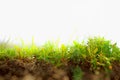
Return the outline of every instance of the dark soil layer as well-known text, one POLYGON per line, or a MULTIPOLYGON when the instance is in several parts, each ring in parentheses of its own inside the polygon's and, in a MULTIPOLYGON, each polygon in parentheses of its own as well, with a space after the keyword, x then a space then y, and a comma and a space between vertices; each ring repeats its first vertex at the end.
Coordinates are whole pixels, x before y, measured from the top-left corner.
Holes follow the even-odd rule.
MULTIPOLYGON (((17 59, 11 60, 7 59, 9 60, 0 60, 0 80, 73 80, 73 74, 71 69, 75 67, 76 65, 74 63, 70 62, 69 61, 68 65, 64 65, 60 67, 59 68, 55 66, 44 61, 35 60, 34 58, 34 60, 26 59, 17 59)), ((112 67, 113 67, 111 72, 107 73, 105 71, 101 70, 102 71, 98 74, 95 74, 95 73, 89 70, 90 66, 88 63, 87 63, 82 66, 83 65, 79 65, 81 68, 83 72, 83 75, 82 80, 120 80, 120 64, 117 63, 119 62, 113 62, 112 67)))

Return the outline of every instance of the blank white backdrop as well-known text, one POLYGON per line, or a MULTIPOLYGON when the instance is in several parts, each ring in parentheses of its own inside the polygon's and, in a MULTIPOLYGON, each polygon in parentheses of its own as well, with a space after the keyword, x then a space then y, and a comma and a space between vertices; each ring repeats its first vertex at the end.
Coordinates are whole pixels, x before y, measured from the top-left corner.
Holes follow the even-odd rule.
POLYGON ((65 43, 71 41, 75 39, 85 39, 89 37, 90 36, 101 36, 111 40, 120 44, 120 39, 119 37, 120 33, 119 29, 120 25, 120 4, 119 0, 0 0, 0 40, 2 40, 6 39, 10 37, 11 41, 15 43, 19 43, 21 38, 27 43, 31 43, 33 35, 34 39, 37 44, 41 44, 45 42, 47 40, 55 40, 60 39, 62 43, 65 43))

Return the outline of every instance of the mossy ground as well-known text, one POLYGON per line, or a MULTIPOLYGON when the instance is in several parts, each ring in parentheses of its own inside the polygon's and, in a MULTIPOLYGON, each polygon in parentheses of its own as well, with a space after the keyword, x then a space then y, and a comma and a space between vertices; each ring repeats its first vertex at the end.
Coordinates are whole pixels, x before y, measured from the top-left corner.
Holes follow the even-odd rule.
POLYGON ((111 41, 105 39, 100 37, 96 37, 94 38, 89 38, 87 42, 82 41, 84 42, 73 41, 73 44, 71 45, 66 45, 62 44, 61 46, 58 46, 58 44, 49 42, 42 46, 36 46, 32 41, 32 45, 30 46, 21 46, 23 47, 16 45, 9 45, 3 42, 0 45, 0 80, 120 80, 120 49, 117 45, 116 43, 111 43, 111 41))

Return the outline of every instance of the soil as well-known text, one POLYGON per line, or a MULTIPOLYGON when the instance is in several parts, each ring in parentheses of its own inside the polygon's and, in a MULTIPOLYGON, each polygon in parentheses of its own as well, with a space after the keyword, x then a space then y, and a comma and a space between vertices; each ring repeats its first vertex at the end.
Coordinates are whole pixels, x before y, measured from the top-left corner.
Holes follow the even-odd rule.
MULTIPOLYGON (((40 61, 35 59, 15 59, 11 60, 7 59, 5 60, 0 60, 0 80, 73 80, 73 74, 71 70, 72 68, 76 66, 76 64, 71 62, 70 62, 66 65, 60 66, 62 67, 57 67, 51 64, 44 61, 40 61)), ((117 63, 119 62, 113 62, 112 67, 112 71, 108 73, 104 72, 106 71, 101 70, 99 74, 95 74, 95 73, 89 70, 90 66, 88 63, 84 63, 84 65, 79 64, 79 65, 81 68, 83 72, 83 76, 81 80, 120 80, 120 64, 117 63)))

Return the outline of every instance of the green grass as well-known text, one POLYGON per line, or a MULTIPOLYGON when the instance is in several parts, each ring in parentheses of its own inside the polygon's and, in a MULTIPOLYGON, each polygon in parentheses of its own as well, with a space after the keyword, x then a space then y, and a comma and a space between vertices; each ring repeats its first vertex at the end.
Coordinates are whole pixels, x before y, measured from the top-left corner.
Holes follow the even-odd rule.
POLYGON ((61 46, 57 45, 59 44, 55 42, 51 42, 49 41, 44 44, 45 45, 37 46, 35 45, 33 39, 31 46, 26 46, 22 40, 22 46, 17 45, 8 43, 6 42, 1 42, 0 45, 0 59, 12 59, 16 58, 18 59, 27 58, 31 59, 36 58, 38 60, 43 60, 51 63, 56 65, 57 66, 64 65, 68 63, 70 61, 72 61, 77 64, 80 62, 86 62, 90 63, 91 66, 90 67, 91 70, 95 70, 99 68, 100 67, 107 68, 109 69, 112 61, 120 61, 120 49, 117 45, 116 43, 111 43, 111 41, 109 40, 107 40, 102 37, 96 37, 92 38, 88 38, 88 42, 82 41, 83 42, 73 41, 73 44, 69 45, 62 44, 61 46))

